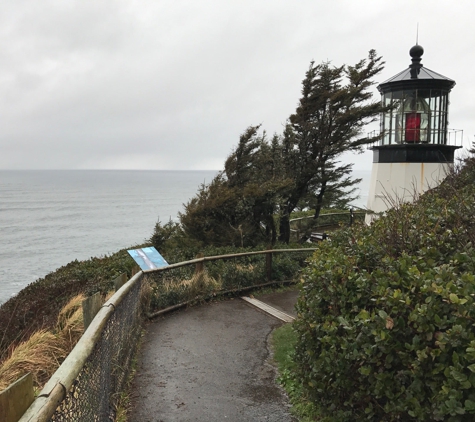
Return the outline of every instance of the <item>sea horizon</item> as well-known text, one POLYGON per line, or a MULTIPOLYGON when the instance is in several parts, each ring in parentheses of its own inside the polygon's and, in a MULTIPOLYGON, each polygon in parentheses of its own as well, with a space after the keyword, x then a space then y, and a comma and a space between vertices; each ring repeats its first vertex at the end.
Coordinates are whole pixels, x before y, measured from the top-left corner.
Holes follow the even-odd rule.
MULTIPOLYGON (((78 169, 56 170, 39 169, 15 170, 0 170, 0 305, 26 286, 74 260, 81 260, 108 255, 147 241, 150 237, 157 222, 178 221, 178 213, 184 211, 184 205, 197 193, 200 186, 211 182, 218 170, 90 170, 78 169)), ((353 205, 364 208, 367 201, 370 171, 354 171, 353 175, 364 180, 359 184, 360 198, 353 205)))

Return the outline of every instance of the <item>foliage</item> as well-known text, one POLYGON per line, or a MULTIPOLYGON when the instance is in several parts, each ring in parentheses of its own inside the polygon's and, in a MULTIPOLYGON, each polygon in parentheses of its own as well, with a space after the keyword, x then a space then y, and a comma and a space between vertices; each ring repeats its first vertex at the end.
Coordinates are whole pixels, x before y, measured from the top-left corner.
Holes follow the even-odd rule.
POLYGON ((183 232, 179 223, 174 222, 170 219, 166 224, 162 224, 160 220, 155 224, 154 230, 152 235, 150 241, 157 250, 162 250, 167 243, 169 248, 175 247, 180 238, 183 236, 183 232), (170 245, 171 241, 174 245, 170 245))
POLYGON ((400 204, 370 226, 358 226, 342 231, 329 242, 322 243, 305 271, 301 285, 302 293, 297 306, 299 318, 295 324, 298 337, 295 356, 297 367, 296 376, 302 383, 306 395, 319 406, 323 415, 335 421, 372 420, 390 421, 397 420, 438 420, 461 421, 473 420, 475 412, 475 226, 472 221, 475 210, 475 161, 470 159, 458 174, 450 175, 442 185, 422 196, 416 204, 400 204))
POLYGON ((351 199, 353 185, 359 182, 348 177, 352 168, 351 164, 343 165, 337 161, 344 152, 362 152, 362 146, 376 140, 362 136, 364 126, 375 119, 383 109, 380 101, 371 101, 372 96, 371 87, 374 83, 372 78, 383 70, 383 63, 374 50, 370 50, 367 58, 352 66, 333 67, 327 62, 317 65, 312 62, 302 83, 302 96, 296 111, 290 118, 285 130, 282 144, 287 159, 284 161, 286 173, 292 175, 293 183, 280 207, 280 240, 288 242, 290 238, 289 215, 303 199, 314 210, 316 219, 325 203, 324 199, 330 199, 339 206, 344 205, 351 199))
POLYGON ((203 185, 195 197, 185 204, 185 212, 179 215, 183 230, 188 237, 199 241, 206 245, 247 247, 262 243, 275 243, 277 234, 274 219, 279 196, 289 182, 283 178, 278 170, 280 158, 276 151, 278 147, 276 136, 269 145, 265 133, 259 135, 259 126, 251 126, 241 136, 237 147, 226 160, 223 172, 217 175, 209 185, 203 185))
POLYGON ((384 64, 372 49, 367 58, 352 66, 333 67, 327 62, 316 66, 313 61, 302 84, 302 96, 295 113, 291 115, 282 135, 275 135, 269 141, 264 132, 259 134, 260 126, 249 126, 241 136, 238 145, 226 159, 223 171, 208 185, 202 185, 197 195, 185 205, 185 212, 179 216, 183 232, 188 238, 206 245, 246 247, 264 243, 275 244, 277 239, 285 243, 290 243, 290 215, 296 209, 311 208, 317 219, 323 206, 346 207, 354 198, 355 186, 361 179, 351 180, 352 164, 340 164, 337 159, 345 152, 362 152, 362 146, 377 139, 362 136, 363 126, 374 120, 384 108, 379 101, 371 101, 372 78, 382 70, 384 64), (276 225, 276 215, 280 218, 276 225))

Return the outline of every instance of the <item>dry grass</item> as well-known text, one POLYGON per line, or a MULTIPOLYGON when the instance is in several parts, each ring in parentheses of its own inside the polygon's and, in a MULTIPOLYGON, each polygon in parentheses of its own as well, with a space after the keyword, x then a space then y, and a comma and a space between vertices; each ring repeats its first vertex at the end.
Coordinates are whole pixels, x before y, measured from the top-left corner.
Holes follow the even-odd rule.
POLYGON ((11 352, 9 356, 2 364, 0 368, 0 391, 6 388, 28 372, 32 372, 35 388, 40 389, 49 379, 72 349, 82 335, 83 330, 82 302, 84 295, 78 295, 72 299, 59 313, 57 323, 54 332, 43 330, 37 331, 27 340, 21 343, 11 352))
MULTIPOLYGON (((57 369, 79 340, 84 331, 82 303, 85 298, 83 293, 72 298, 59 312, 56 325, 52 331, 44 330, 37 331, 27 340, 21 343, 11 351, 8 357, 0 365, 0 392, 29 372, 33 375, 34 386, 37 389, 41 389, 57 369)), ((150 303, 151 289, 149 283, 144 283, 141 294, 141 301, 144 307, 150 303)), ((116 292, 112 291, 107 294, 106 301, 116 292)))
POLYGON ((236 264, 236 271, 242 272, 245 273, 251 273, 255 271, 255 265, 251 264, 236 264))
POLYGON ((189 300, 210 292, 220 290, 223 284, 209 275, 206 270, 198 272, 195 272, 191 278, 179 281, 173 280, 164 280, 159 289, 166 292, 174 291, 180 291, 184 300, 189 300))
POLYGON ((82 294, 75 297, 64 307, 63 307, 58 316, 58 320, 56 330, 58 338, 64 342, 64 346, 66 350, 71 351, 83 333, 84 329, 82 307, 82 301, 84 300, 84 296, 82 294))
POLYGON ((194 273, 191 279, 182 281, 187 285, 189 290, 192 295, 198 295, 210 290, 219 290, 221 287, 221 283, 209 275, 207 271, 203 270, 204 271, 196 272, 194 273))
POLYGON ((30 372, 32 373, 35 387, 38 388, 46 382, 59 365, 59 360, 64 358, 66 352, 63 347, 63 343, 53 334, 45 330, 42 330, 35 333, 26 341, 17 346, 0 368, 0 390, 4 389, 24 375, 30 372))
MULTIPOLYGON (((85 296, 81 294, 71 299, 60 311, 57 318, 57 322, 53 330, 41 330, 36 332, 27 340, 21 343, 11 351, 8 357, 0 364, 0 392, 24 375, 31 372, 35 389, 39 391, 51 377, 74 347, 84 332, 82 305, 85 296)), ((142 310, 147 311, 150 303, 152 290, 148 281, 142 284, 141 296, 142 310)), ((107 294, 106 301, 116 292, 112 291, 107 294)))

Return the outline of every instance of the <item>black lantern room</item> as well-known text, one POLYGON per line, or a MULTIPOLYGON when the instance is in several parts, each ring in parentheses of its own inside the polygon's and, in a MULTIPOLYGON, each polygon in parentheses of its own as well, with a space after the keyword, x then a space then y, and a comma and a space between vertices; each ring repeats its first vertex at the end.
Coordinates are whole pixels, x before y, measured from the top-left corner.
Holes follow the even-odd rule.
POLYGON ((378 86, 378 89, 382 96, 382 104, 390 108, 381 115, 381 139, 379 145, 374 147, 374 162, 453 162, 454 152, 458 147, 447 145, 449 92, 456 85, 454 81, 424 67, 421 63, 421 57, 424 52, 422 46, 416 45, 409 50, 412 62, 409 67, 378 86))

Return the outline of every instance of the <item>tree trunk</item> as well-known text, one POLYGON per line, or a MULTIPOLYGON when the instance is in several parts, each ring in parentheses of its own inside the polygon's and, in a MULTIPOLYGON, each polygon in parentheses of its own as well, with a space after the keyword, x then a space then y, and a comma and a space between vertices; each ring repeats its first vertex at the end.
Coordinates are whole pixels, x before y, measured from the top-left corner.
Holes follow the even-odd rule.
POLYGON ((290 241, 290 233, 291 235, 290 226, 290 216, 296 207, 300 198, 303 194, 299 192, 298 196, 294 194, 287 202, 285 206, 283 207, 284 211, 280 218, 279 230, 280 234, 279 236, 279 240, 288 244, 290 241))
POLYGON ((317 201, 315 209, 314 219, 317 220, 320 214, 323 202, 323 200, 327 185, 327 181, 323 181, 319 192, 317 196, 317 201))
POLYGON ((277 238, 277 232, 275 223, 273 215, 271 214, 266 217, 266 236, 269 240, 270 237, 271 246, 275 245, 277 238))
POLYGON ((279 228, 280 229, 279 240, 288 244, 290 241, 290 220, 289 215, 290 214, 286 213, 282 215, 281 214, 279 228))
POLYGON ((277 232, 275 222, 273 217, 271 214, 270 218, 271 230, 271 236, 272 234, 271 240, 271 244, 272 246, 275 245, 277 238, 277 232))

